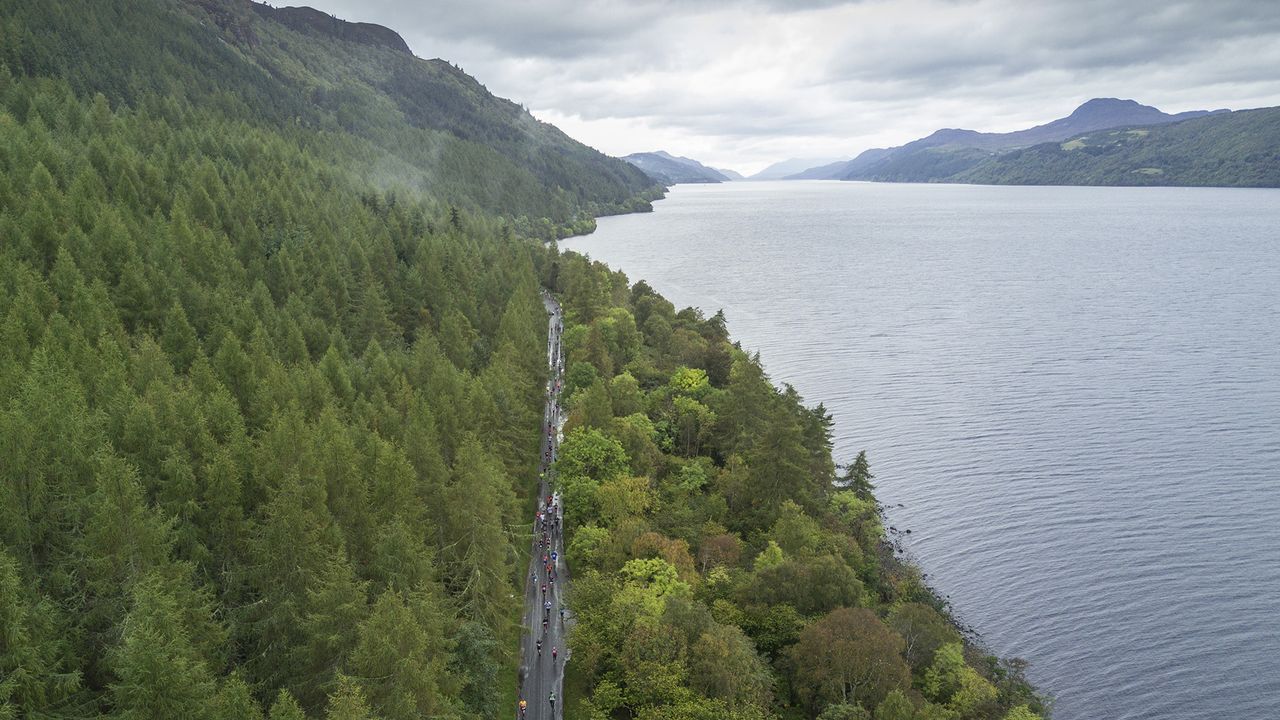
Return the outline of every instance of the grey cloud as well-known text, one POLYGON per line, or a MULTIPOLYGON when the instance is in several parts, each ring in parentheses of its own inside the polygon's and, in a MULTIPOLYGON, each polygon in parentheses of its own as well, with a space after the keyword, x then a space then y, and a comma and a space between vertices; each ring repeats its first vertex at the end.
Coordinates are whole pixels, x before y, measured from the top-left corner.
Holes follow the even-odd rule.
POLYGON ((1245 1, 1129 3, 1112 0, 1075 0, 1067 2, 976 2, 963 7, 974 15, 974 22, 942 22, 926 16, 885 33, 881 28, 855 36, 828 71, 831 81, 888 77, 948 86, 972 73, 984 81, 996 76, 1013 76, 1045 69, 1089 71, 1171 62, 1185 62, 1231 38, 1280 34, 1280 14, 1277 4, 1245 1))
POLYGON ((518 57, 571 58, 606 55, 616 49, 619 41, 653 34, 654 29, 669 21, 675 22, 688 15, 734 7, 772 12, 791 13, 851 4, 849 0, 623 0, 435 0, 429 2, 407 0, 318 0, 316 4, 343 17, 364 16, 396 29, 412 25, 423 37, 452 42, 463 41, 489 46, 518 57))
POLYGON ((898 143, 947 125, 1002 130, 1054 119, 1091 96, 1120 95, 1175 110, 1280 103, 1280 3, 1270 0, 602 0, 301 0, 348 19, 382 23, 400 32, 419 55, 455 61, 497 93, 574 122, 583 138, 614 155, 647 148, 660 137, 675 145, 664 149, 723 163, 741 151, 762 162, 761 154, 792 146, 796 155, 853 154, 871 144, 898 143))

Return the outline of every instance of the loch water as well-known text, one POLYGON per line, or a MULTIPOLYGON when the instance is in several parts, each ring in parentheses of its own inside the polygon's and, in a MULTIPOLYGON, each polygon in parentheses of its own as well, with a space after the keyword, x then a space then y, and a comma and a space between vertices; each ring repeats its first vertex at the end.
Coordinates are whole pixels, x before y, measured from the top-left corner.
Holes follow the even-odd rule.
POLYGON ((1280 718, 1280 190, 1004 187, 813 182, 745 183, 676 186, 651 214, 602 218, 595 234, 560 243, 647 281, 677 305, 725 311, 734 338, 760 355, 773 380, 793 384, 811 405, 823 401, 834 417, 837 460, 867 449, 881 499, 905 549, 993 653, 1029 659, 1031 679, 1054 695, 1057 720, 1280 718))

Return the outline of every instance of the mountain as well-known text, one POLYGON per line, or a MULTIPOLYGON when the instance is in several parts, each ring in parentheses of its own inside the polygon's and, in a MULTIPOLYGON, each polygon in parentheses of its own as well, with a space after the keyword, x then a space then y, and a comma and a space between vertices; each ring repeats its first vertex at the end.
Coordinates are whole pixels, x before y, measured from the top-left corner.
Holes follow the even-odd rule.
POLYGON ((963 129, 941 129, 928 136, 895 148, 867 150, 844 165, 816 169, 805 176, 811 179, 842 179, 917 182, 939 181, 973 167, 995 152, 1047 142, 1058 142, 1086 132, 1123 127, 1155 125, 1176 122, 1209 114, 1207 110, 1170 114, 1132 100, 1100 98, 1087 101, 1066 117, 1027 129, 1005 133, 987 133, 963 129))
POLYGON ((829 180, 844 179, 844 176, 861 169, 870 166, 882 158, 892 153, 893 149, 871 149, 864 152, 852 160, 843 160, 809 168, 801 172, 790 175, 782 178, 788 180, 802 180, 806 179, 829 180))
POLYGON ((689 158, 674 156, 664 151, 656 151, 631 154, 621 158, 641 170, 656 182, 666 185, 685 183, 716 183, 732 179, 720 171, 706 166, 689 158))
POLYGON ((978 137, 949 143, 988 149, 1001 149, 1060 141, 1080 134, 1097 130, 1133 126, 1145 126, 1176 122, 1209 114, 1209 111, 1191 111, 1173 114, 1167 114, 1154 107, 1140 104, 1130 99, 1101 98, 1087 101, 1066 117, 1038 126, 1024 130, 1001 134, 977 133, 978 137))
POLYGON ((725 176, 728 180, 737 181, 746 180, 745 176, 733 170, 721 168, 714 168, 720 173, 725 176))
POLYGON ((17 3, 20 10, 4 15, 9 23, 39 28, 60 40, 55 43, 39 37, 1 44, 9 68, 31 67, 29 56, 40 57, 79 93, 101 92, 112 103, 138 104, 149 97, 167 95, 182 98, 223 97, 220 113, 259 124, 288 122, 320 133, 342 133, 370 146, 362 167, 381 183, 429 189, 434 198, 466 208, 500 212, 529 232, 556 233, 589 230, 595 215, 645 209, 658 191, 649 179, 629 165, 575 141, 555 127, 537 120, 516 103, 494 96, 474 78, 446 61, 415 58, 397 33, 381 26, 345 22, 309 8, 274 8, 242 0, 124 0, 118 18, 86 0, 59 0, 48 3, 17 3), (58 12, 61 7, 93 7, 86 19, 58 12))
POLYGON ((984 157, 976 165, 949 177, 946 181, 994 184, 1231 186, 1280 187, 1280 107, 1212 114, 1175 123, 1092 132, 1075 136, 1063 142, 1051 142, 984 157))
MULTIPOLYGON (((251 10, 262 16, 268 18, 299 32, 314 36, 331 37, 350 42, 389 49, 408 55, 412 55, 411 49, 399 34, 386 27, 369 23, 344 21, 334 16, 309 7, 290 7, 274 8, 265 4, 254 3, 251 10)), ((216 11, 218 1, 201 0, 201 4, 216 11)))
POLYGON ((748 177, 749 180, 769 180, 786 179, 791 176, 817 166, 839 161, 833 158, 793 158, 775 163, 748 177))

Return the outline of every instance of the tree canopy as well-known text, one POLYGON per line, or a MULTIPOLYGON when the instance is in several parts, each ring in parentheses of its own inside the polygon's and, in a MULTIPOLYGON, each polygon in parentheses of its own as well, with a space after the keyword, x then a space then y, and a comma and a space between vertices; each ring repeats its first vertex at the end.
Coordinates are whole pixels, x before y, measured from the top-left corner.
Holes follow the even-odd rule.
POLYGON ((564 334, 570 411, 556 470, 564 505, 569 565, 573 575, 570 688, 585 688, 566 710, 581 717, 698 718, 809 717, 831 719, 1001 718, 1025 702, 1027 711, 1043 709, 1020 677, 995 672, 975 647, 956 665, 934 659, 961 638, 913 568, 898 561, 885 542, 867 453, 859 453, 839 477, 832 459, 831 419, 822 406, 809 407, 791 387, 775 387, 758 359, 730 343, 722 313, 707 318, 695 308, 678 311, 647 285, 576 254, 562 252, 548 281, 561 294, 567 318, 564 334), (641 336, 636 342, 614 343, 612 329, 635 326, 641 336))

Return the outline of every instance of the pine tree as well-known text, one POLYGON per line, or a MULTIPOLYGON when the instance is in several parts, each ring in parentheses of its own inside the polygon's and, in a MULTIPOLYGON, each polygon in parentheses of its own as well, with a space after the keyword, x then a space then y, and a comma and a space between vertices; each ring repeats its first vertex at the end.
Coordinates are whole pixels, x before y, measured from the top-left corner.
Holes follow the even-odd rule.
POLYGON ((93 99, 89 118, 90 126, 94 132, 104 136, 111 133, 113 129, 114 117, 106 97, 101 93, 96 93, 93 99))
POLYGON ((371 712, 362 690, 355 680, 346 676, 339 676, 337 688, 334 693, 330 695, 325 714, 325 720, 380 720, 371 712))
POLYGON ((254 374, 251 360, 244 350, 240 340, 229 331, 224 334, 212 359, 212 364, 219 378, 239 403, 241 410, 247 414, 256 392, 257 379, 254 374))
POLYGON ((171 307, 164 321, 161 345, 168 354, 175 368, 181 372, 186 372, 201 351, 197 334, 189 322, 181 304, 175 303, 171 307))
POLYGON ((66 650, 65 629, 59 627, 54 606, 46 600, 32 601, 26 594, 16 560, 0 549, 0 718, 37 717, 58 717, 81 690, 79 673, 66 669, 66 650))
POLYGON ((374 604, 367 619, 359 628, 359 643, 351 657, 350 667, 353 676, 364 690, 372 706, 387 720, 412 720, 437 714, 443 706, 439 683, 444 674, 446 653, 442 643, 439 610, 431 604, 429 596, 419 595, 406 597, 389 589, 381 595, 374 604))
POLYGON ((223 682, 216 695, 209 713, 210 720, 263 720, 263 713, 253 696, 249 687, 238 674, 234 674, 223 682))
POLYGON ((114 717, 130 720, 166 720, 177 717, 213 719, 209 711, 214 700, 216 691, 211 672, 192 645, 189 632, 177 601, 165 591, 158 577, 148 576, 137 583, 132 593, 132 607, 122 625, 123 631, 121 642, 110 654, 110 667, 117 680, 110 685, 114 717))
POLYGON ((399 344, 403 333, 392 319, 392 309, 382 285, 370 275, 366 275, 361 285, 363 289, 353 309, 351 340, 356 347, 364 347, 374 340, 384 346, 399 344))
POLYGON ((348 654, 355 645, 357 628, 367 613, 366 583, 358 581, 347 559, 341 553, 335 553, 326 564, 319 575, 306 590, 305 607, 301 630, 306 641, 296 648, 290 663, 300 680, 292 687, 303 706, 318 707, 323 699, 333 688, 335 675, 343 667, 348 654))
POLYGON ((806 506, 812 503, 811 478, 807 471, 807 454, 803 445, 801 429, 795 417, 783 407, 775 404, 767 418, 759 436, 751 445, 746 454, 750 480, 742 510, 751 523, 758 526, 767 526, 772 524, 783 501, 791 498, 806 506))
POLYGON ((253 649, 246 664, 251 678, 267 687, 293 687, 305 680, 302 669, 292 664, 297 652, 307 641, 304 625, 308 589, 315 587, 330 560, 342 549, 324 501, 324 489, 311 478, 304 482, 293 472, 289 472, 263 509, 251 535, 249 554, 251 564, 248 576, 252 597, 236 627, 245 645, 253 649))
POLYGON ((840 478, 840 485, 853 490, 861 499, 870 499, 875 488, 871 481, 875 476, 870 473, 869 466, 865 450, 860 450, 853 463, 847 466, 845 474, 840 478))
POLYGON ((439 338, 442 349, 455 366, 460 369, 470 369, 474 361, 474 352, 477 334, 467 317, 460 310, 454 309, 445 315, 440 327, 439 338))
POLYGON ((451 656, 450 667, 451 673, 462 679, 463 685, 459 696, 466 708, 480 717, 496 717, 500 716, 499 697, 491 689, 498 686, 503 666, 498 660, 498 644, 491 630, 482 624, 474 622, 464 622, 455 635, 456 647, 451 656))
POLYGON ((307 720, 300 706, 290 693, 282 688, 272 704, 268 716, 268 720, 307 720))
POLYGON ((503 509, 509 502, 510 490, 503 487, 501 471, 475 438, 465 440, 454 463, 452 483, 444 499, 446 506, 454 509, 449 518, 449 551, 445 556, 447 579, 468 616, 494 629, 502 628, 509 622, 514 575, 503 526, 503 509))
POLYGON ((160 571, 167 563, 173 540, 169 523, 147 506, 136 470, 122 459, 104 450, 95 455, 95 489, 85 502, 83 531, 76 552, 86 594, 82 622, 92 631, 107 637, 126 614, 132 588, 144 577, 160 571))

